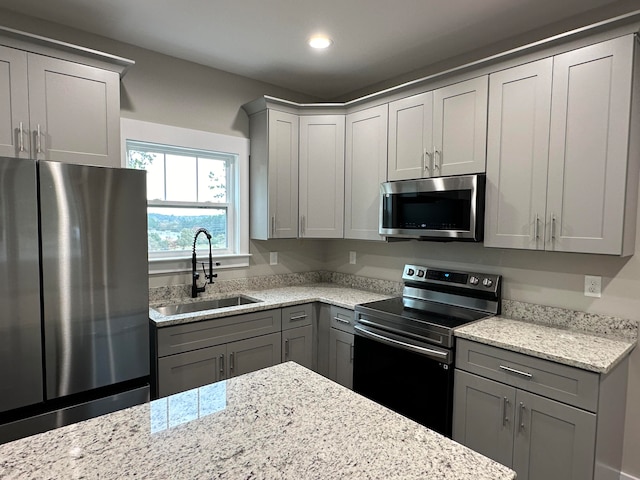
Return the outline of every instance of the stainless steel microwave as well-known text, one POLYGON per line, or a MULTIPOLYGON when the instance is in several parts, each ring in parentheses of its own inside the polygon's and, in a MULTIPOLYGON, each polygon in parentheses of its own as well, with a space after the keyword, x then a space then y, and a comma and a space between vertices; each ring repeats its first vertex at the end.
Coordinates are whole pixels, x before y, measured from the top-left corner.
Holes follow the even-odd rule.
POLYGON ((462 241, 481 242, 483 237, 485 189, 486 178, 484 174, 467 175, 387 182, 381 184, 381 200, 379 233, 389 238, 400 238, 445 241, 462 241))

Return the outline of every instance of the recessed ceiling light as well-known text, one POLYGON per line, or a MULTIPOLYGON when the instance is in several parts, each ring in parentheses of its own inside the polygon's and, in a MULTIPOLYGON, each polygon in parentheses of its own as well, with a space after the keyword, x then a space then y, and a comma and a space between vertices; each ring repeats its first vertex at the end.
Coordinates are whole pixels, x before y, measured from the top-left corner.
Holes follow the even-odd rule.
POLYGON ((314 36, 310 38, 308 42, 309 46, 315 49, 324 49, 329 47, 333 43, 331 39, 326 36, 322 36, 318 35, 319 36, 314 36))

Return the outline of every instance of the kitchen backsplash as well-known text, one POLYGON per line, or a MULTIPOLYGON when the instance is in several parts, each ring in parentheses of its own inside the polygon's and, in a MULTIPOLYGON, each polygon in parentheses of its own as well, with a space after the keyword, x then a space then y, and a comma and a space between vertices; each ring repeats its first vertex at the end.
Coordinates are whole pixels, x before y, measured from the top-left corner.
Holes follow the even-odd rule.
MULTIPOLYGON (((638 321, 566 309, 502 299, 502 316, 509 318, 602 335, 608 335, 636 339, 638 335, 638 321)), ((315 283, 329 283, 361 290, 372 291, 393 296, 402 294, 403 283, 329 271, 294 273, 266 276, 260 276, 238 279, 216 281, 213 285, 207 285, 206 297, 249 290, 260 290, 315 283)), ((191 284, 170 286, 154 287, 149 290, 149 300, 152 305, 191 297, 191 284)))

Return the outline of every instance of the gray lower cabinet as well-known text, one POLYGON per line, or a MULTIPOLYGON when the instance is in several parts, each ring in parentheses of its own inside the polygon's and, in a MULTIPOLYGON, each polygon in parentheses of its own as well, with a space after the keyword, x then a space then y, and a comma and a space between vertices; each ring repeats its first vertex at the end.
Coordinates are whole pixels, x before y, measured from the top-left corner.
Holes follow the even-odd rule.
POLYGON ((329 378, 342 385, 350 389, 353 389, 353 349, 354 335, 331 327, 329 336, 330 340, 329 351, 329 378))
POLYGON ((310 369, 315 369, 315 364, 314 357, 315 353, 314 338, 314 312, 315 308, 314 304, 309 303, 282 308, 282 361, 293 361, 310 369))
POLYGON ((309 369, 313 369, 313 329, 312 325, 307 325, 282 331, 282 362, 293 361, 309 369))
POLYGON ((612 478, 611 472, 619 472, 621 468, 628 358, 608 373, 603 375, 479 343, 458 339, 454 388, 453 427, 453 439, 515 470, 519 480, 602 480, 612 478))
POLYGON ((353 347, 355 316, 353 310, 341 307, 322 304, 319 309, 317 331, 317 372, 338 383, 348 388, 352 388, 353 382, 353 347))
POLYGON ((152 328, 154 338, 152 342, 156 358, 152 367, 152 388, 154 396, 162 397, 277 364, 282 361, 281 332, 282 314, 280 309, 268 310, 161 328, 152 328))
POLYGON ((596 415, 549 399, 462 371, 457 369, 455 376, 455 388, 454 415, 458 418, 455 422, 453 439, 488 457, 513 468, 517 473, 519 479, 539 480, 583 480, 592 478, 595 439, 596 415))

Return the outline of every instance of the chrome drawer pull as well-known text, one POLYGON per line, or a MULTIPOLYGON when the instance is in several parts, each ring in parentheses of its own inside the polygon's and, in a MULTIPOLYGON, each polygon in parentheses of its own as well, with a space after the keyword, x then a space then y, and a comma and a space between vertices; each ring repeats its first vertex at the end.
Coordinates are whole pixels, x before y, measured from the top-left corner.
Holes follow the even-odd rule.
POLYGON ((341 323, 342 323, 346 324, 351 325, 351 322, 349 320, 345 320, 337 316, 335 316, 334 319, 335 320, 341 323))
POLYGON ((289 357, 289 339, 285 339, 285 359, 288 359, 289 357))
POLYGON ((513 373, 527 378, 530 379, 532 378, 532 374, 527 372, 520 371, 507 366, 500 365, 499 368, 510 373, 513 373))
POLYGON ((294 317, 290 317, 290 321, 294 321, 306 319, 307 317, 307 315, 306 314, 302 314, 294 317))

